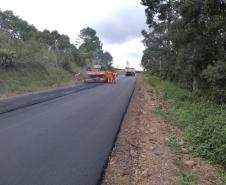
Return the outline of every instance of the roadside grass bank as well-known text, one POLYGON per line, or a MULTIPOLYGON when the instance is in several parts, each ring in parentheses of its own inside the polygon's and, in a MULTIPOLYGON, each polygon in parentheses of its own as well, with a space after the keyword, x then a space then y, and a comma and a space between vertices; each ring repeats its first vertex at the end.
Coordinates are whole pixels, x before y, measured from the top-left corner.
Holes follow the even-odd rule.
POLYGON ((8 70, 2 69, 0 67, 0 98, 5 98, 11 96, 19 95, 40 90, 41 90, 58 87, 61 86, 68 84, 73 84, 74 82, 74 78, 73 74, 74 74, 72 71, 81 71, 81 69, 75 65, 71 67, 71 71, 68 71, 60 67, 55 66, 57 67, 51 66, 52 67, 47 67, 38 63, 28 63, 24 64, 22 63, 18 63, 14 68, 6 69, 8 70))
POLYGON ((167 81, 163 81, 156 77, 147 73, 143 75, 144 79, 159 89, 159 96, 163 99, 168 101, 170 106, 166 107, 159 107, 155 110, 164 117, 167 121, 183 130, 184 132, 184 139, 187 147, 191 148, 194 154, 205 158, 214 163, 221 164, 225 169, 226 165, 226 105, 218 105, 212 102, 196 96, 195 94, 186 90, 182 89, 171 83, 167 81))
POLYGON ((4 32, 0 31, 0 98, 2 98, 36 91, 60 86, 73 81, 73 76, 74 72, 82 71, 78 61, 68 50, 61 50, 56 48, 52 49, 46 44, 41 42, 34 38, 29 40, 24 41, 21 39, 15 38, 8 34, 4 32), (14 61, 13 63, 9 63, 10 59, 14 61), (11 57, 11 53, 16 54, 11 57), (7 60, 3 59, 7 58, 7 60))

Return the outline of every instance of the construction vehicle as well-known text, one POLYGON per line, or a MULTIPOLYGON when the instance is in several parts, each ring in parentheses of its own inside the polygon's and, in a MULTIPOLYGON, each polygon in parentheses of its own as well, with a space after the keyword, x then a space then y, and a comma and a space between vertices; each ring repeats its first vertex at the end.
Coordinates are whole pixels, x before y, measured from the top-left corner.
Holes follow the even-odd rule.
POLYGON ((125 71, 125 76, 135 76, 135 69, 133 68, 126 67, 124 71, 125 71))
POLYGON ((84 81, 86 83, 102 83, 100 82, 106 83, 107 81, 106 71, 102 69, 101 65, 94 65, 94 67, 92 68, 87 69, 86 74, 84 81))

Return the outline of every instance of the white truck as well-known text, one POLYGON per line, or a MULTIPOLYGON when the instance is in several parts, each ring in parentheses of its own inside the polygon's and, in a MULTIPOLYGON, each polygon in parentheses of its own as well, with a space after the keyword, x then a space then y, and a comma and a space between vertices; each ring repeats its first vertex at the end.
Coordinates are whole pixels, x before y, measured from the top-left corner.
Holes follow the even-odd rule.
POLYGON ((130 68, 126 67, 125 70, 125 76, 135 76, 135 72, 136 73, 134 68, 130 68))

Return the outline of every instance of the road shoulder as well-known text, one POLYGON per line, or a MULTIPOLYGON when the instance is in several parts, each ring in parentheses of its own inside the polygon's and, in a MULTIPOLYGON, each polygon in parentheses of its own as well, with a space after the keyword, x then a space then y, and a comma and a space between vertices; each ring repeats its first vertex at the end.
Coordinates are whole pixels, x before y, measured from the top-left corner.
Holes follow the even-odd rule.
POLYGON ((168 185, 172 184, 179 185, 185 184, 192 185, 200 184, 201 185, 221 185, 223 181, 222 181, 217 167, 211 165, 206 161, 198 157, 194 157, 187 148, 183 148, 183 133, 177 128, 167 123, 156 113, 156 109, 160 107, 165 107, 169 106, 167 103, 160 100, 157 90, 139 78, 127 113, 123 122, 121 130, 111 155, 109 161, 103 180, 102 185, 168 185))
POLYGON ((127 115, 126 115, 114 149, 110 158, 103 182, 104 185, 114 185, 118 184, 129 185, 145 184, 160 185, 169 184, 169 182, 173 182, 179 179, 178 175, 176 173, 176 168, 173 163, 171 151, 167 143, 169 135, 167 125, 162 122, 159 117, 155 115, 154 111, 157 104, 157 97, 155 96, 154 89, 151 89, 139 78, 129 107, 127 115))

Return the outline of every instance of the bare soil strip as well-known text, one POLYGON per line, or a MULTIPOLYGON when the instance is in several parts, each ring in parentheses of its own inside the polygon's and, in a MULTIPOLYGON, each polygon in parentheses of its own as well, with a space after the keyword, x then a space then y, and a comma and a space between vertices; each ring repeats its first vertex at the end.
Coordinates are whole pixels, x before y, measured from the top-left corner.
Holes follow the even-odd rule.
POLYGON ((184 179, 183 178, 184 172, 191 174, 197 184, 204 185, 222 185, 223 181, 218 172, 218 167, 212 166, 202 159, 196 157, 192 157, 188 149, 182 147, 183 144, 182 133, 179 129, 175 128, 171 125, 164 122, 155 111, 157 107, 166 107, 167 109, 168 104, 159 99, 157 90, 139 78, 126 116, 123 122, 122 127, 109 161, 102 184, 105 185, 169 185, 184 179), (179 145, 181 145, 180 149, 176 151, 173 148, 171 138, 174 134, 179 145))

